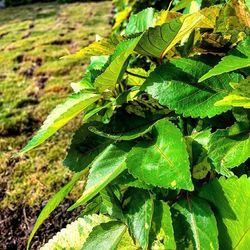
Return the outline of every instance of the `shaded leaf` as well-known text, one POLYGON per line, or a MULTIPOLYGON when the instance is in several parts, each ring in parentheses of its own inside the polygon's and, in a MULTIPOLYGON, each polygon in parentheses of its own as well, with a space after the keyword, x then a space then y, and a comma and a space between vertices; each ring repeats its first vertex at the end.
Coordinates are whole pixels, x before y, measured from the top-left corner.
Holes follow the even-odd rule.
MULTIPOLYGON (((218 238, 218 231, 215 217, 212 210, 207 202, 199 198, 191 197, 192 198, 183 199, 177 202, 173 207, 176 210, 183 216, 183 220, 187 222, 189 226, 189 230, 185 234, 192 242, 193 247, 197 250, 208 249, 215 249, 213 250, 219 249, 218 238)), ((178 230, 178 228, 175 229, 178 230)))
POLYGON ((200 193, 201 197, 206 199, 211 202, 215 209, 214 209, 217 220, 219 232, 219 240, 220 246, 226 249, 232 249, 243 250, 248 249, 250 242, 250 216, 249 218, 250 210, 250 179, 244 175, 238 179, 234 177, 227 179, 224 178, 216 179, 211 182, 203 187, 200 193))
POLYGON ((132 235, 138 242, 142 249, 146 249, 148 248, 149 238, 149 233, 150 231, 153 214, 153 200, 150 194, 146 191, 139 189, 132 189, 129 198, 128 197, 129 200, 126 204, 125 208, 128 225, 130 231, 131 231, 132 235))
POLYGON ((82 195, 69 209, 69 211, 85 203, 92 198, 97 194, 114 179, 121 173, 125 170, 126 166, 125 162, 127 154, 131 147, 130 144, 124 143, 119 143, 115 144, 110 144, 101 154, 99 154, 92 164, 85 189, 82 195))
POLYGON ((111 188, 112 187, 106 187, 105 189, 100 192, 100 194, 102 198, 102 203, 105 208, 105 209, 110 216, 117 219, 123 220, 124 218, 120 203, 119 201, 113 192, 111 188))
POLYGON ((109 124, 105 125, 101 124, 99 124, 95 126, 91 126, 90 125, 89 130, 97 135, 110 139, 115 140, 132 140, 144 135, 148 132, 152 130, 153 125, 155 124, 156 120, 142 118, 135 115, 124 112, 118 112, 111 120, 109 124))
POLYGON ((110 140, 97 136, 88 130, 89 125, 94 125, 97 123, 88 123, 83 125, 75 132, 75 133, 71 142, 71 144, 66 157, 63 162, 63 164, 69 168, 70 170, 78 172, 88 167, 99 153, 100 153, 110 144, 111 140, 110 140))
POLYGON ((70 95, 64 103, 57 106, 49 115, 40 129, 37 133, 32 139, 21 151, 21 153, 26 152, 39 145, 54 134, 58 130, 78 114, 97 100, 102 96, 92 93, 77 93, 70 95))
POLYGON ((81 249, 84 250, 102 249, 109 250, 113 250, 117 249, 117 247, 122 237, 126 230, 126 226, 124 224, 117 221, 112 221, 105 223, 101 223, 101 224, 93 228, 92 232, 90 233, 83 246, 81 249))
POLYGON ((142 141, 132 148, 128 155, 127 164, 130 173, 142 181, 151 185, 174 189, 178 188, 182 189, 193 190, 193 186, 190 173, 189 166, 188 155, 183 137, 179 129, 174 126, 171 122, 166 119, 162 119, 156 123, 152 131, 153 137, 153 141, 147 140, 142 141))

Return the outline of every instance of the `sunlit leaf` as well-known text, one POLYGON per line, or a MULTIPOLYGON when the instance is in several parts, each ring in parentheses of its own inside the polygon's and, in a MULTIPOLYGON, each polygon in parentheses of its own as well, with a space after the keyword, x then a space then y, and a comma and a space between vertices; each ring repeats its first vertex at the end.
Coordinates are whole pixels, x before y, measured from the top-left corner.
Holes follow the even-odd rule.
POLYGON ((232 249, 243 250, 247 249, 250 243, 250 236, 249 232, 250 228, 250 217, 248 216, 250 213, 250 178, 247 178, 247 176, 241 176, 239 179, 235 177, 227 179, 224 178, 216 179, 204 186, 200 192, 200 196, 206 199, 211 202, 214 208, 215 213, 217 220, 219 232, 219 238, 220 246, 223 246, 224 249, 232 249))
MULTIPOLYGON (((60 191, 55 194, 48 202, 39 215, 36 221, 28 240, 27 249, 29 249, 30 243, 36 232, 40 226, 49 216, 60 203, 68 194, 74 186, 79 179, 83 176, 83 173, 81 172, 76 174, 75 175, 69 183, 62 188, 61 187, 60 191)), ((75 244, 78 244, 76 241, 75 244)), ((49 249, 51 248, 47 248, 45 249, 49 249)))
MULTIPOLYGON (((193 248, 197 250, 206 249, 211 249, 215 250, 219 248, 218 239, 218 232, 216 220, 213 212, 207 202, 199 198, 193 197, 189 197, 186 199, 182 199, 177 202, 173 207, 174 209, 178 211, 182 221, 184 225, 186 222, 188 225, 188 229, 182 237, 186 236, 188 240, 191 240, 193 248)), ((184 248, 184 245, 180 246, 179 244, 179 249, 184 248)), ((175 226, 175 230, 177 231, 180 229, 175 226)), ((184 239, 182 243, 185 243, 184 239)), ((181 242, 178 243, 181 244, 181 242)))
POLYGON ((58 130, 78 114, 97 100, 102 96, 92 93, 76 93, 68 97, 64 103, 57 106, 51 113, 47 118, 41 128, 28 144, 21 150, 21 154, 22 153, 26 152, 39 145, 54 134, 58 130))
POLYGON ((125 170, 126 166, 125 162, 127 154, 131 147, 130 144, 124 143, 119 143, 115 144, 111 144, 95 159, 93 163, 88 177, 86 186, 82 196, 68 209, 71 210, 87 202, 97 194, 111 182, 115 178, 121 173, 125 170))
POLYGON ((232 89, 229 83, 232 82, 238 82, 242 79, 241 75, 234 73, 220 75, 206 80, 202 83, 198 83, 198 79, 212 67, 208 64, 213 62, 217 59, 213 57, 201 57, 197 58, 191 59, 184 58, 173 60, 169 63, 163 64, 157 68, 154 72, 152 72, 141 88, 158 100, 160 104, 164 105, 180 114, 185 116, 200 117, 202 118, 207 117, 212 117, 228 110, 232 108, 229 106, 215 106, 216 102, 224 98, 232 89))
POLYGON ((96 225, 110 221, 111 220, 107 217, 103 215, 97 215, 93 214, 95 215, 89 215, 82 218, 80 218, 70 224, 68 224, 66 228, 64 228, 59 232, 42 247, 41 250, 56 250, 54 249, 61 250, 67 249, 77 250, 81 250, 84 243, 91 232, 96 225))
POLYGON ((144 140, 140 142, 132 148, 128 155, 127 164, 130 173, 145 183, 161 187, 170 188, 174 189, 179 188, 189 190, 193 189, 189 167, 188 155, 185 143, 181 133, 171 122, 166 119, 162 119, 156 123, 152 131, 153 136, 153 140, 144 140))
POLYGON ((227 72, 233 71, 238 69, 250 66, 250 37, 248 38, 247 38, 243 41, 234 49, 226 56, 222 58, 222 60, 199 79, 199 82, 203 81, 213 76, 219 75, 224 73, 227 72))

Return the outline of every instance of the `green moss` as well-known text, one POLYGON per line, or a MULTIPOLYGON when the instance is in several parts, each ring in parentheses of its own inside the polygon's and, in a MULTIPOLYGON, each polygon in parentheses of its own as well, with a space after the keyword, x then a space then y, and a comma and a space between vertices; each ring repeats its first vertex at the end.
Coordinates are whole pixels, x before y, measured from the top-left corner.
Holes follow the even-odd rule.
POLYGON ((81 79, 88 60, 84 60, 80 62, 58 59, 63 56, 76 51, 94 41, 96 33, 105 37, 110 29, 108 22, 111 6, 111 2, 101 2, 99 3, 80 3, 61 5, 54 3, 43 3, 0 10, 0 63, 1 67, 0 76, 0 172, 1 185, 4 189, 4 196, 0 206, 3 208, 7 206, 14 206, 18 203, 25 203, 31 205, 38 203, 49 197, 65 183, 66 183, 72 174, 62 166, 61 162, 64 157, 67 146, 74 130, 81 121, 80 117, 68 124, 50 140, 21 159, 10 158, 26 144, 28 140, 41 124, 52 109, 64 100, 70 90, 70 83, 81 79))

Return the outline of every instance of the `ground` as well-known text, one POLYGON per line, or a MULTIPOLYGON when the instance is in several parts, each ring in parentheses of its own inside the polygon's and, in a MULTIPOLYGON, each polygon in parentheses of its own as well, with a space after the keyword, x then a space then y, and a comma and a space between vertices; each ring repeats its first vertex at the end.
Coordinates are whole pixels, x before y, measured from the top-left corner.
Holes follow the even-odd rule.
MULTIPOLYGON (((57 104, 62 102, 71 90, 70 83, 81 79, 88 60, 70 60, 60 59, 60 57, 76 51, 94 41, 97 34, 107 36, 110 29, 110 24, 111 2, 99 2, 97 3, 80 3, 60 5, 53 3, 43 3, 0 10, 0 140, 0 216, 1 232, 12 224, 8 218, 21 213, 18 219, 20 226, 29 231, 44 201, 48 200, 60 187, 70 179, 72 173, 61 165, 72 134, 81 121, 80 117, 68 124, 50 140, 46 142, 41 146, 21 158, 13 157, 28 141, 39 127, 49 113, 57 104)), ((22 239, 23 245, 13 243, 12 235, 8 236, 14 245, 6 246, 6 235, 1 234, 0 243, 5 242, 5 249, 24 249, 26 236, 22 239)), ((67 204, 75 197, 76 191, 67 199, 67 204)), ((16 233, 8 228, 9 232, 16 233)))

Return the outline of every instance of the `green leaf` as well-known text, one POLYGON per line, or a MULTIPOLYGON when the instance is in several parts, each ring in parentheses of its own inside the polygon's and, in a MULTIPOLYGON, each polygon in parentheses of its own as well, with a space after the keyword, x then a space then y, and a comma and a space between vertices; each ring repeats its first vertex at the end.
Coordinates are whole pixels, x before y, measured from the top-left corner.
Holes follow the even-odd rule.
POLYGON ((87 68, 83 77, 81 81, 76 83, 71 83, 71 87, 73 88, 74 92, 78 92, 82 90, 91 90, 95 89, 93 85, 95 79, 101 72, 101 70, 107 62, 108 60, 108 56, 92 56, 91 59, 90 63, 87 68))
POLYGON ((236 124, 231 127, 224 129, 218 130, 214 133, 212 135, 209 142, 208 156, 212 161, 214 165, 217 172, 223 174, 227 173, 227 168, 232 168, 238 166, 246 161, 250 156, 250 129, 244 126, 243 128, 240 124, 236 124))
POLYGON ((95 227, 89 235, 84 244, 82 248, 82 250, 89 250, 98 249, 113 250, 117 249, 117 247, 122 237, 126 230, 126 226, 124 224, 117 221, 109 221, 111 222, 103 223, 95 227))
POLYGON ((39 145, 54 134, 58 130, 74 117, 101 97, 102 96, 92 93, 78 93, 70 95, 64 103, 57 106, 49 115, 40 129, 37 133, 32 139, 20 152, 23 153, 28 151, 39 145))
POLYGON ((160 104, 166 106, 171 109, 176 111, 179 114, 183 114, 184 116, 199 117, 203 118, 206 117, 212 117, 228 110, 232 108, 229 106, 221 107, 215 106, 215 103, 225 97, 231 89, 230 82, 238 82, 242 79, 241 75, 234 73, 220 75, 209 79, 201 83, 197 83, 200 77, 212 67, 207 62, 213 63, 217 58, 206 56, 208 57, 201 57, 193 59, 188 59, 184 58, 173 60, 169 63, 164 64, 157 68, 148 78, 144 83, 141 88, 151 95, 154 98, 158 100, 160 104))
POLYGON ((200 11, 195 13, 179 17, 171 21, 160 26, 157 26, 153 28, 149 28, 143 35, 136 47, 135 51, 140 54, 159 58, 163 58, 169 50, 175 46, 179 42, 188 34, 196 28, 200 27, 204 27, 211 28, 211 24, 206 16, 204 16, 200 11))
POLYGON ((189 166, 188 155, 183 137, 179 129, 174 126, 171 122, 166 119, 162 119, 157 122, 152 131, 153 137, 153 141, 147 140, 142 141, 132 148, 128 155, 127 164, 128 171, 140 180, 148 184, 167 188, 193 190, 193 186, 190 173, 189 166))
POLYGON ((133 52, 135 48, 135 47, 139 41, 140 37, 139 37, 121 42, 117 47, 114 53, 111 57, 110 62, 102 74, 99 75, 96 79, 94 83, 94 85, 99 91, 100 92, 105 92, 103 91, 108 90, 112 91, 115 90, 116 85, 118 81, 124 65, 128 58, 133 52))
POLYGON ((112 36, 109 38, 104 38, 99 41, 96 41, 92 43, 86 47, 77 52, 73 54, 68 55, 63 57, 63 59, 79 59, 87 57, 98 56, 105 55, 109 55, 113 53, 116 47, 116 46, 119 42, 119 41, 116 36, 112 36))
POLYGON ((250 37, 249 37, 244 40, 234 49, 226 56, 222 58, 222 60, 199 79, 199 82, 203 81, 213 76, 219 75, 224 73, 233 71, 242 68, 250 66, 250 37))
POLYGON ((111 142, 112 141, 98 136, 97 136, 88 130, 89 125, 94 125, 97 123, 88 123, 83 125, 75 132, 75 134, 71 142, 71 144, 66 157, 63 162, 63 164, 69 168, 70 170, 78 172, 88 167, 99 153, 101 153, 111 142))
POLYGON ((100 194, 102 198, 102 203, 105 208, 105 209, 109 215, 113 218, 119 219, 122 220, 124 219, 123 213, 121 207, 121 205, 118 199, 113 192, 111 188, 112 187, 107 187, 101 191, 100 194))
POLYGON ((239 178, 234 177, 227 179, 224 178, 216 179, 211 182, 203 187, 200 193, 201 197, 206 199, 212 203, 215 208, 214 210, 217 220, 219 232, 219 239, 220 247, 224 249, 231 249, 244 250, 249 248, 250 242, 250 216, 249 218, 250 210, 250 178, 244 175, 239 178))
POLYGON ((143 32, 147 30, 150 27, 154 26, 154 9, 152 8, 147 8, 138 13, 130 16, 128 24, 126 27, 125 31, 125 35, 130 35, 143 32))
POLYGON ((152 249, 157 249, 156 247, 154 248, 154 246, 161 246, 160 250, 161 249, 176 249, 176 246, 174 237, 174 233, 172 224, 172 220, 171 216, 170 209, 167 203, 161 201, 155 200, 154 205, 154 212, 152 221, 152 225, 150 234, 152 238, 153 239, 157 239, 153 242, 152 249))
POLYGON ((153 207, 153 200, 151 196, 148 191, 143 190, 139 189, 131 189, 130 191, 129 200, 125 208, 128 225, 129 229, 132 234, 132 235, 138 242, 142 249, 148 249, 149 237, 154 208, 153 207))
POLYGON ((219 249, 218 238, 218 231, 215 217, 212 210, 207 202, 199 198, 191 197, 192 198, 183 199, 178 202, 172 207, 179 212, 183 220, 187 222, 189 226, 189 230, 185 233, 187 237, 191 240, 193 247, 197 250, 208 249, 212 249, 216 250, 219 249))
POLYGON ((220 106, 227 106, 229 105, 235 107, 239 107, 250 108, 250 77, 249 77, 246 79, 242 80, 239 84, 235 85, 233 90, 229 95, 225 97, 221 100, 216 102, 215 105, 220 106))
POLYGON ((114 184, 119 185, 120 188, 123 189, 127 189, 129 187, 134 187, 144 189, 153 189, 153 186, 148 185, 138 179, 134 177, 131 174, 130 175, 126 169, 119 177, 114 180, 114 184))
POLYGON ((95 125, 97 126, 91 126, 90 125, 89 130, 97 135, 110 139, 115 140, 125 140, 123 141, 132 140, 142 136, 148 132, 151 131, 153 126, 156 121, 149 118, 145 118, 139 117, 133 114, 130 114, 125 112, 121 112, 117 111, 117 115, 113 116, 109 124, 105 125, 101 124, 102 123, 95 125))
POLYGON ((127 76, 127 85, 132 86, 141 86, 142 84, 148 76, 150 74, 142 68, 130 68, 126 70, 127 76))
POLYGON ((61 187, 60 191, 55 194, 48 202, 39 215, 36 221, 28 240, 27 249, 29 249, 30 243, 36 232, 40 226, 49 216, 52 212, 59 204, 68 194, 74 186, 77 181, 83 176, 83 172, 82 172, 75 174, 70 182, 62 188, 61 187))
POLYGON ((88 201, 101 191, 104 188, 114 179, 121 173, 125 170, 126 166, 125 162, 127 154, 131 147, 131 144, 125 143, 115 143, 117 144, 112 144, 107 147, 102 153, 98 155, 92 164, 85 189, 82 195, 69 209, 70 211, 88 201))
POLYGON ((82 218, 77 219, 77 220, 72 223, 67 225, 67 227, 63 229, 59 232, 42 247, 41 250, 71 250, 69 249, 76 250, 81 250, 84 243, 91 232, 93 228, 102 223, 104 223, 110 221, 110 218, 107 217, 103 215, 97 215, 85 216, 82 218))

